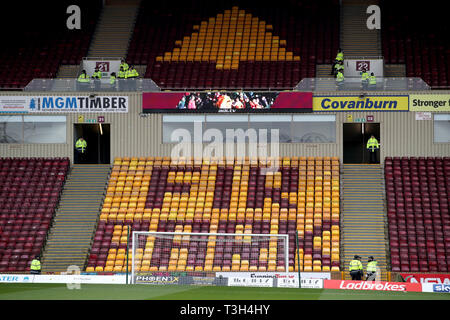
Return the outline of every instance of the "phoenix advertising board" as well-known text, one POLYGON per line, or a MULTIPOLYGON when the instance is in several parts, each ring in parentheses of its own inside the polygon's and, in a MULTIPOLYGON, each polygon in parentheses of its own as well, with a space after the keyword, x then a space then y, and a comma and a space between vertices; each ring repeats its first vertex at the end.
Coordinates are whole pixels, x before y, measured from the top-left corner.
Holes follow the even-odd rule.
POLYGON ((157 276, 137 275, 139 276, 135 276, 135 283, 138 284, 179 284, 180 280, 180 277, 176 276, 157 276))

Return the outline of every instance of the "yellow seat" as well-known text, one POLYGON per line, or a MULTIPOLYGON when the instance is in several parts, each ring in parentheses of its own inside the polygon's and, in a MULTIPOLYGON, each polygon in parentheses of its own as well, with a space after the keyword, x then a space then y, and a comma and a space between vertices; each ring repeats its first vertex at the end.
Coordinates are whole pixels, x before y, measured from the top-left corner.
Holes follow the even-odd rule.
POLYGON ((114 272, 122 272, 122 270, 123 266, 121 265, 116 265, 118 266, 114 266, 113 271, 114 272))
POLYGON ((94 272, 95 270, 95 268, 93 267, 87 267, 86 270, 86 272, 94 272))
POLYGON ((312 272, 313 270, 312 266, 307 266, 305 265, 303 269, 304 272, 312 272))
POLYGON ((340 271, 339 267, 335 266, 334 265, 331 269, 331 272, 339 272, 340 271))
POLYGON ((140 269, 141 272, 149 272, 150 271, 150 267, 147 265, 145 266, 141 266, 140 269))

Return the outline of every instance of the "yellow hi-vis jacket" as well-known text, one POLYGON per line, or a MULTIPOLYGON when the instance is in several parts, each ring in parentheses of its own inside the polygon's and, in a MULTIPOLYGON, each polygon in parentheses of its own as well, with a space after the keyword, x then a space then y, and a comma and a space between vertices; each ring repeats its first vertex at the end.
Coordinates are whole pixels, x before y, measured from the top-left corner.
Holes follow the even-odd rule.
POLYGON ((368 262, 367 267, 367 272, 376 272, 377 266, 377 261, 370 261, 372 262, 368 262))
POLYGON ((130 69, 126 72, 125 73, 125 78, 137 78, 139 75, 136 69, 130 70, 130 69))
POLYGON ((373 84, 372 85, 376 84, 377 81, 375 76, 369 76, 369 84, 373 84))
POLYGON ((93 73, 92 78, 97 79, 101 79, 102 77, 102 73, 101 71, 97 71, 93 73))
POLYGON ((349 269, 350 272, 353 271, 363 270, 363 266, 361 262, 361 261, 355 259, 350 262, 349 269))
POLYGON ((126 72, 121 70, 118 72, 118 78, 120 79, 124 79, 126 74, 126 72))
POLYGON ((79 138, 76 142, 75 147, 77 150, 83 153, 84 153, 85 150, 87 146, 87 142, 85 140, 81 140, 79 138))
POLYGON ((369 73, 367 72, 362 72, 361 75, 361 80, 363 81, 367 81, 369 78, 369 73))
POLYGON ((343 60, 343 53, 341 52, 339 52, 336 57, 336 60, 340 61, 343 60))
POLYGON ((37 270, 37 271, 41 269, 41 264, 39 260, 35 259, 33 259, 31 263, 30 270, 37 270))
POLYGON ((373 152, 374 152, 374 149, 378 149, 379 148, 379 144, 376 138, 370 138, 367 143, 366 148, 373 152))
POLYGON ((78 77, 77 81, 80 82, 85 83, 90 81, 89 77, 87 75, 83 74, 82 74, 78 77))
POLYGON ((341 82, 344 81, 344 76, 342 72, 340 71, 339 71, 336 76, 336 80, 337 82, 341 82))
POLYGON ((120 67, 122 67, 124 71, 124 72, 128 71, 129 67, 129 65, 125 62, 120 64, 119 69, 120 71, 120 67))
POLYGON ((342 64, 338 63, 337 62, 334 66, 334 69, 339 71, 340 70, 344 70, 344 66, 342 64))

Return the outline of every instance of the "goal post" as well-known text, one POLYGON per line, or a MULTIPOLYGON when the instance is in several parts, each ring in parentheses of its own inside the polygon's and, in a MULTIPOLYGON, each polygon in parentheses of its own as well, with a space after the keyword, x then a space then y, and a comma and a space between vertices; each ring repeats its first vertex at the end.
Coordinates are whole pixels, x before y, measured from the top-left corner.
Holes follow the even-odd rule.
POLYGON ((289 234, 262 234, 240 233, 201 233, 133 231, 132 235, 131 250, 131 284, 136 283, 136 277, 157 274, 175 272, 186 274, 200 272, 288 272, 289 268, 289 234))

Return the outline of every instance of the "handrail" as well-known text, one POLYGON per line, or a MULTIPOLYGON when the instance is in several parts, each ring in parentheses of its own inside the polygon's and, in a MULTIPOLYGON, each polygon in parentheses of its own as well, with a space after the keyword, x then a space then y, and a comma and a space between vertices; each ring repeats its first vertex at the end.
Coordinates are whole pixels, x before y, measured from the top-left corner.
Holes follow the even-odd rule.
MULTIPOLYGON (((47 91, 60 92, 100 91, 101 92, 113 91, 118 92, 135 91, 148 92, 156 91, 175 92, 212 92, 231 91, 240 92, 244 91, 265 92, 296 91, 303 91, 321 93, 334 93, 338 91, 342 93, 346 91, 350 92, 361 91, 359 92, 370 91, 374 93, 387 92, 411 92, 434 93, 430 90, 441 91, 450 91, 450 86, 430 86, 420 78, 394 77, 389 77, 377 78, 377 85, 374 87, 367 87, 363 86, 360 77, 346 77, 344 81, 344 85, 339 87, 336 82, 335 78, 330 77, 322 78, 304 78, 294 87, 262 87, 258 88, 244 87, 198 87, 192 88, 159 87, 151 78, 135 78, 136 86, 132 88, 123 88, 118 85, 113 88, 109 85, 109 77, 104 77, 100 82, 100 87, 95 87, 95 81, 91 80, 83 90, 77 87, 77 78, 64 78, 34 79, 24 88, 0 88, 0 92, 10 91, 11 92, 45 92, 47 91)), ((118 83, 125 80, 122 79, 117 81, 118 83)))
POLYGON ((125 58, 123 57, 83 57, 82 60, 92 60, 101 61, 116 60, 120 60, 125 58))
POLYGON ((110 84, 110 77, 105 77, 99 80, 89 79, 89 82, 83 83, 78 82, 76 78, 68 78, 60 79, 62 78, 50 79, 34 79, 22 90, 29 92, 49 91, 70 92, 92 91, 97 92, 111 92, 144 91, 152 92, 153 91, 162 91, 159 87, 152 79, 148 78, 121 79, 117 79, 113 85, 110 84))
POLYGON ((0 91, 24 91, 24 88, 0 88, 0 91))
POLYGON ((207 87, 185 88, 168 88, 164 87, 160 89, 163 91, 186 92, 192 92, 190 91, 200 92, 204 91, 205 92, 220 92, 225 91, 242 92, 246 91, 246 92, 250 91, 255 92, 268 92, 275 91, 273 92, 288 91, 293 91, 294 89, 293 87, 289 87, 269 88, 271 87, 265 88, 257 88, 235 87, 221 88, 217 87, 215 88, 207 87))
POLYGON ((396 77, 376 77, 376 84, 372 85, 362 81, 361 77, 353 76, 349 77, 345 77, 344 81, 338 83, 335 78, 330 77, 324 78, 304 78, 295 86, 294 90, 303 91, 323 92, 326 91, 376 91, 378 92, 383 91, 421 91, 430 90, 431 88, 427 83, 420 78, 396 77))
POLYGON ((349 59, 353 60, 356 59, 373 59, 371 60, 379 59, 383 59, 384 61, 384 56, 349 56, 345 55, 345 52, 344 54, 344 60, 349 59))
POLYGON ((450 90, 450 86, 431 86, 431 89, 434 90, 450 90))

